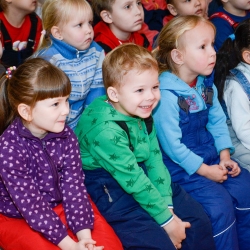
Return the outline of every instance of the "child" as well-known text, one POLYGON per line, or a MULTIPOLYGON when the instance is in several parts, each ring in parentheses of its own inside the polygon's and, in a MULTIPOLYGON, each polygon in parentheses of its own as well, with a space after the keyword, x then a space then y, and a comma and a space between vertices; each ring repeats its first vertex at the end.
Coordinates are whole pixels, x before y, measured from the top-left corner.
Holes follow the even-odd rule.
POLYGON ((2 35, 1 40, 4 48, 3 55, 1 59, 3 65, 7 68, 13 65, 18 66, 35 51, 38 46, 40 37, 41 36, 42 26, 40 18, 34 13, 37 5, 37 1, 32 1, 22 0, 14 1, 0 0, 0 8, 1 10, 0 15, 1 31, 2 35))
POLYGON ((76 131, 80 144, 83 166, 86 177, 86 184, 88 192, 100 211, 114 230, 122 242, 124 249, 152 249, 171 250, 176 248, 187 249, 214 249, 211 226, 207 217, 200 204, 196 203, 180 186, 172 183, 168 172, 163 163, 151 115, 152 110, 158 102, 160 97, 158 78, 158 64, 147 49, 134 44, 124 44, 113 50, 105 57, 103 65, 103 77, 107 95, 94 100, 84 112, 78 124, 76 131), (184 220, 191 222, 191 229, 189 223, 184 220))
POLYGON ((46 0, 43 5, 42 14, 43 25, 46 35, 41 37, 42 43, 36 56, 44 58, 64 71, 68 76, 72 85, 72 91, 69 98, 70 108, 70 112, 67 118, 66 123, 73 129, 75 128, 82 112, 87 105, 96 97, 104 94, 101 65, 105 55, 101 47, 93 41, 93 30, 92 25, 93 15, 92 10, 88 2, 84 0, 46 0))
POLYGON ((204 82, 204 77, 212 72, 216 59, 216 55, 213 45, 215 33, 215 28, 212 23, 204 18, 196 16, 185 16, 171 20, 162 30, 159 36, 159 48, 156 52, 156 56, 160 69, 160 75, 159 79, 162 98, 155 110, 154 116, 158 138, 162 149, 164 162, 170 172, 173 181, 178 183, 200 203, 202 204, 212 222, 214 237, 217 249, 224 250, 249 249, 250 241, 250 172, 240 168, 237 163, 230 159, 230 154, 234 149, 232 145, 226 124, 226 119, 217 97, 217 91, 212 82, 207 79, 204 82))
MULTIPOLYGON (((168 0, 167 3, 167 7, 172 17, 180 16, 193 15, 202 16, 206 18, 207 16, 207 10, 208 4, 207 0, 195 0, 191 1, 173 0, 168 0)), ((154 48, 157 47, 157 42, 158 34, 155 38, 154 48)), ((173 18, 169 17, 169 21, 173 18)))
POLYGON ((250 18, 240 23, 235 32, 235 36, 230 36, 224 43, 217 55, 217 60, 215 68, 215 84, 218 89, 218 95, 219 99, 222 103, 225 112, 227 116, 227 122, 230 134, 235 150, 233 158, 239 162, 241 166, 250 171, 250 141, 249 137, 250 131, 250 108, 249 97, 250 91, 249 87, 250 75, 250 62, 249 58, 250 52, 250 18))
POLYGON ((71 90, 70 82, 67 76, 60 70, 44 60, 35 58, 23 63, 14 73, 12 68, 7 70, 7 76, 1 77, 1 89, 0 150, 0 228, 9 229, 9 232, 1 233, 0 245, 5 249, 58 249, 55 245, 62 249, 100 249, 104 247, 94 247, 96 242, 90 238, 93 225, 93 214, 84 183, 84 176, 82 171, 77 140, 72 130, 65 126, 66 117, 69 111, 68 97, 71 90), (59 203, 63 205, 68 226, 64 225, 57 214, 52 210, 58 208, 59 203), (67 227, 76 235, 79 242, 75 242, 69 235, 67 227), (19 233, 11 239, 10 235, 17 225, 19 233), (16 248, 9 248, 8 244, 13 244, 17 237, 16 248), (27 239, 32 240, 34 245, 30 245, 27 239), (17 235, 20 234, 24 234, 23 238, 17 235), (8 243, 4 237, 10 239, 8 243), (2 245, 3 241, 7 245, 2 245))
POLYGON ((168 0, 167 3, 167 7, 170 13, 174 16, 179 16, 194 15, 206 17, 207 13, 207 4, 208 6, 207 0, 195 0, 191 1, 173 0, 168 0))
POLYGON ((104 49, 105 53, 109 52, 113 49, 121 44, 126 43, 134 43, 149 49, 150 50, 152 49, 148 40, 145 35, 141 34, 138 32, 141 28, 144 21, 144 14, 142 4, 139 0, 132 0, 128 2, 124 0, 109 0, 105 1, 101 0, 92 0, 93 7, 95 12, 102 20, 95 25, 94 30, 95 35, 94 40, 104 49))
POLYGON ((234 33, 234 30, 237 25, 241 22, 249 18, 250 18, 250 2, 245 0, 240 1, 234 0, 221 0, 222 6, 218 7, 217 11, 213 14, 210 17, 210 19, 215 26, 216 28, 215 49, 219 50, 223 43, 228 37, 230 34, 234 33))

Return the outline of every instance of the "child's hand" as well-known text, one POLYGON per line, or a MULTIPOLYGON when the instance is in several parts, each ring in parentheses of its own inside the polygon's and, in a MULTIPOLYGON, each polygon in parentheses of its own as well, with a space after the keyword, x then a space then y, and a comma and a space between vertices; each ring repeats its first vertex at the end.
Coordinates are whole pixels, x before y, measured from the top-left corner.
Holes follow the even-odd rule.
POLYGON ((221 166, 226 169, 228 169, 228 174, 229 174, 233 177, 238 176, 240 174, 241 170, 237 163, 234 161, 230 159, 226 160, 221 160, 219 164, 221 166))
POLYGON ((100 250, 104 249, 104 246, 96 246, 93 244, 88 243, 86 246, 86 250, 100 250))
POLYGON ((181 243, 186 237, 185 229, 188 228, 192 227, 191 226, 189 222, 184 222, 181 220, 175 215, 172 221, 163 227, 166 232, 170 238, 172 242, 177 249, 180 249, 181 247, 181 243))
POLYGON ((211 165, 209 166, 203 163, 199 169, 198 169, 196 173, 207 178, 216 182, 222 183, 223 182, 228 179, 227 178, 228 171, 225 167, 218 165, 211 165))

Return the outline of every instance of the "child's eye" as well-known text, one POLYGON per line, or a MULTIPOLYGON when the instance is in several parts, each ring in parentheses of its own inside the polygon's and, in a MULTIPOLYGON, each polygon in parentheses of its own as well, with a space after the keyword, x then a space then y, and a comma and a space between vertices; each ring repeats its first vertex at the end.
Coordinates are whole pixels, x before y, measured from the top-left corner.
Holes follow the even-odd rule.
POLYGON ((82 23, 77 24, 78 27, 81 27, 82 25, 82 23))
POLYGON ((128 9, 130 8, 130 5, 127 5, 123 8, 128 9))
POLYGON ((53 106, 57 107, 59 104, 59 102, 57 102, 52 105, 53 106))
POLYGON ((138 1, 137 4, 139 6, 143 5, 142 4, 141 1, 138 1))
POLYGON ((152 88, 154 89, 159 89, 159 85, 157 85, 152 88))
POLYGON ((139 89, 135 91, 138 92, 140 93, 143 92, 143 89, 139 89))
POLYGON ((93 21, 91 21, 93 20, 89 21, 89 23, 92 27, 93 25, 93 21))
POLYGON ((199 48, 204 49, 205 49, 205 45, 203 45, 199 48))

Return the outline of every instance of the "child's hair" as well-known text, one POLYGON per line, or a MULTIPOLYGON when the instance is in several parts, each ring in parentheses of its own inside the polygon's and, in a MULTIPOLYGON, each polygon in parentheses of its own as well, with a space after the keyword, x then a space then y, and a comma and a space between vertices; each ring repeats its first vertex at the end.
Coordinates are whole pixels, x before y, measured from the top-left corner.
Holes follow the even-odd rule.
POLYGON ((235 31, 234 36, 233 34, 225 41, 220 49, 217 54, 217 58, 215 68, 214 82, 218 90, 218 96, 219 100, 223 100, 224 83, 225 85, 226 78, 229 74, 229 70, 235 68, 239 62, 244 61, 242 54, 244 50, 250 50, 250 19, 246 19, 246 20, 240 23, 237 27, 235 31))
POLYGON ((46 0, 42 8, 42 12, 43 28, 46 33, 46 35, 43 34, 42 33, 38 50, 39 49, 47 47, 50 41, 49 37, 51 34, 51 28, 54 26, 63 25, 69 22, 73 15, 79 12, 84 16, 89 15, 93 17, 93 14, 92 9, 89 3, 85 0, 46 0))
POLYGON ((159 69, 160 73, 169 70, 173 72, 174 74, 178 74, 178 70, 177 66, 172 59, 171 54, 171 50, 179 48, 179 38, 187 31, 191 30, 196 27, 197 23, 203 22, 212 27, 215 33, 216 30, 213 24, 208 20, 202 17, 194 15, 189 15, 187 16, 180 16, 173 19, 166 24, 161 31, 157 39, 157 43, 158 45, 157 49, 155 49, 153 53, 159 65, 159 69))
POLYGON ((18 105, 22 103, 28 105, 32 108, 35 106, 36 102, 49 98, 53 98, 57 97, 66 96, 70 94, 71 90, 71 84, 69 79, 65 73, 55 66, 41 58, 33 58, 28 60, 18 67, 16 71, 12 71, 10 76, 4 74, 0 80, 0 136, 9 124, 13 121, 16 116, 19 116, 18 111, 18 105))
POLYGON ((8 5, 6 1, 7 0, 0 0, 0 11, 6 11, 7 7, 8 9, 8 5))
POLYGON ((111 14, 112 10, 112 5, 114 4, 115 0, 92 0, 92 6, 94 11, 96 15, 100 17, 100 15, 101 11, 105 10, 110 12, 111 14))
POLYGON ((154 69, 158 71, 158 66, 157 62, 153 57, 149 51, 141 46, 130 43, 120 45, 107 54, 103 62, 102 68, 103 76, 103 80, 106 91, 109 86, 119 86, 123 78, 128 72, 132 70, 136 70, 140 73, 146 70, 154 69))

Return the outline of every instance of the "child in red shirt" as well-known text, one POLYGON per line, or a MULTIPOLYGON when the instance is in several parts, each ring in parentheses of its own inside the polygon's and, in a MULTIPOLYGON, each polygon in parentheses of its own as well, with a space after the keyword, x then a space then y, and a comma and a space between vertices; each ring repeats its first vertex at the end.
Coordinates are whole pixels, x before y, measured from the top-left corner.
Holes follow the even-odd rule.
POLYGON ((41 20, 34 12, 37 6, 37 1, 28 0, 16 0, 9 3, 6 1, 0 1, 0 6, 1 10, 0 15, 1 27, 2 39, 1 39, 4 50, 3 49, 2 63, 6 68, 10 66, 19 66, 27 57, 31 56, 36 49, 38 45, 42 29, 42 25, 41 20))

